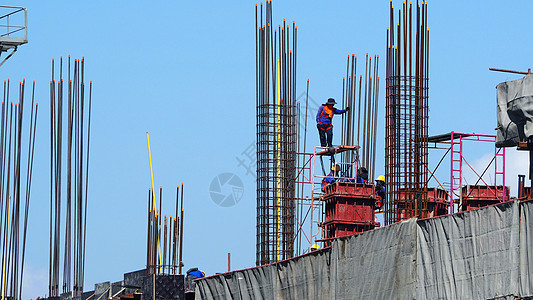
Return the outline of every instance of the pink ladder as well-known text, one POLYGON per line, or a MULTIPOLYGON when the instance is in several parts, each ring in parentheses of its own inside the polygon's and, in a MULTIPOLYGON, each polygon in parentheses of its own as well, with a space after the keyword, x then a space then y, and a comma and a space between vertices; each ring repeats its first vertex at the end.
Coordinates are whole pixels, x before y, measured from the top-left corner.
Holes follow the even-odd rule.
POLYGON ((495 181, 494 179, 496 197, 498 197, 499 192, 501 192, 502 197, 500 201, 500 202, 504 202, 508 200, 506 198, 505 175, 505 148, 500 148, 501 152, 500 154, 497 147, 495 147, 494 164, 495 162, 495 181), (498 187, 498 178, 501 178, 502 182, 502 187, 500 190, 498 187))
POLYGON ((456 194, 460 197, 461 193, 462 181, 462 137, 459 133, 459 140, 457 143, 454 139, 454 133, 452 130, 451 135, 450 145, 451 165, 451 173, 450 184, 450 213, 454 213, 454 193, 459 192, 456 194))

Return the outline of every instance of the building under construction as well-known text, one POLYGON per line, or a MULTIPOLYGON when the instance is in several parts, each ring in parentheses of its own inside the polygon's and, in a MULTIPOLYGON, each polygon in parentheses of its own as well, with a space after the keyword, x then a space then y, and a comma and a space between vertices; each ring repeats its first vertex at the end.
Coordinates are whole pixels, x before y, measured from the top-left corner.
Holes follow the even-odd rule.
MULTIPOLYGON (((92 81, 86 86, 84 58, 52 60, 50 88, 50 224, 48 299, 453 299, 533 299, 533 261, 528 252, 533 245, 533 200, 524 175, 519 175, 518 195, 512 196, 505 182, 505 147, 511 147, 530 152, 530 181, 533 174, 533 77, 530 72, 519 72, 524 78, 498 85, 497 135, 451 131, 429 136, 429 54, 428 3, 404 3, 397 10, 391 0, 386 34, 385 79, 380 80, 380 55, 347 53, 346 74, 342 74, 342 92, 336 126, 340 127, 340 145, 306 147, 316 133, 314 126, 308 131, 308 116, 317 113, 309 110, 309 90, 312 80, 307 80, 305 100, 297 97, 297 46, 298 28, 295 22, 274 19, 272 0, 255 6, 257 187, 256 192, 256 267, 230 272, 228 255, 228 272, 205 277, 199 269, 183 270, 184 184, 178 185, 170 198, 175 207, 168 215, 163 212, 163 187, 155 188, 149 133, 146 132, 151 181, 146 204, 146 268, 124 274, 123 280, 84 287, 89 152, 91 121, 92 81), (476 171, 464 156, 469 143, 488 145, 495 155, 485 169, 476 171), (435 167, 430 165, 430 152, 438 149, 446 151, 435 167), (469 168, 478 177, 473 185, 464 181, 464 172, 469 168), (384 158, 377 156, 378 136, 384 136, 384 158), (380 106, 384 106, 384 132, 378 132, 380 106), (376 165, 384 165, 385 177, 377 180, 376 165), (439 168, 449 171, 444 179, 436 174, 439 168), (490 173, 493 182, 487 182, 484 176, 490 173), (385 94, 380 96, 380 86, 383 82, 385 94)), ((37 110, 32 98, 27 144, 22 138, 25 80, 19 84, 19 103, 9 106, 9 84, 5 84, 0 121, 0 159, 3 163, 0 174, 0 227, 5 233, 0 245, 6 263, 2 263, 2 298, 21 299, 22 282, 37 110), (28 150, 27 181, 21 180, 21 149, 28 150)), ((0 40, 0 51, 13 50, 27 41, 27 27, 25 23, 25 40, 0 40)), ((16 8, 14 13, 25 12, 24 8, 16 8)))
POLYGON ((357 55, 348 55, 346 77, 343 77, 342 106, 355 108, 342 115, 341 145, 318 147, 306 152, 308 103, 306 96, 305 113, 294 97, 297 51, 291 51, 289 45, 296 47, 296 26, 290 32, 285 22, 277 27, 273 25, 272 2, 268 1, 256 7, 256 63, 258 161, 257 166, 257 267, 208 277, 197 281, 196 299, 379 299, 388 298, 411 299, 515 299, 533 296, 533 282, 529 278, 532 264, 527 254, 529 248, 530 188, 525 186, 525 176, 520 176, 518 197, 511 197, 509 187, 505 185, 505 147, 516 147, 528 151, 532 148, 527 138, 533 135, 521 131, 522 126, 516 126, 516 115, 520 114, 525 122, 530 122, 525 102, 509 111, 506 104, 518 96, 533 100, 533 93, 529 92, 529 73, 521 81, 502 83, 498 88, 498 135, 469 133, 454 131, 429 137, 429 38, 427 2, 415 5, 405 3, 397 10, 390 3, 390 20, 386 32, 385 158, 386 194, 381 196, 372 180, 375 176, 377 123, 379 97, 378 56, 365 56, 364 73, 357 75, 357 55), (474 170, 464 156, 468 143, 484 143, 494 148, 494 157, 484 170, 474 170), (435 167, 430 166, 429 159, 431 149, 445 149, 446 153, 435 167), (469 168, 479 177, 474 184, 464 184, 463 168, 469 168), (440 179, 435 173, 444 161, 448 161, 449 177, 440 179), (304 115, 303 128, 294 128, 295 119, 304 115), (494 182, 483 180, 488 171, 494 182))

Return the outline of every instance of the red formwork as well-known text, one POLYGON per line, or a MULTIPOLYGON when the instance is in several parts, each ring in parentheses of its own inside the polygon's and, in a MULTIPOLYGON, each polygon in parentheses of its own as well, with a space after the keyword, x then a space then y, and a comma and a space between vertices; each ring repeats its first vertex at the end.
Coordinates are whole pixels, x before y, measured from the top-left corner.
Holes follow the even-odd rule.
POLYGON ((508 201, 511 200, 510 195, 510 191, 509 187, 505 186, 505 198, 504 196, 504 190, 503 186, 499 186, 495 187, 494 186, 478 185, 465 185, 461 191, 462 195, 461 211, 467 211, 490 205, 501 203, 505 199, 508 201))
POLYGON ((330 223, 323 223, 324 231, 326 236, 325 241, 340 237, 352 235, 364 232, 373 229, 377 226, 374 224, 360 225, 356 225, 352 223, 336 222, 332 222, 330 223))
POLYGON ((408 204, 406 201, 407 195, 408 193, 404 190, 401 189, 399 193, 398 209, 399 215, 399 220, 403 220, 408 219, 415 216, 415 215, 409 215, 409 212, 418 212, 416 215, 419 218, 430 218, 439 216, 447 214, 449 210, 449 198, 448 193, 446 190, 438 188, 426 188, 427 195, 425 196, 426 200, 420 203, 425 203, 425 207, 420 207, 415 204, 410 205, 416 208, 414 211, 413 208, 408 208, 408 204))
POLYGON ((426 218, 430 218, 444 215, 448 214, 449 210, 449 201, 448 192, 445 190, 437 188, 428 188, 427 214, 426 218))
POLYGON ((320 225, 323 226, 325 236, 324 240, 350 235, 373 229, 380 225, 375 220, 375 188, 373 184, 362 184, 350 182, 336 182, 325 187, 325 195, 322 199, 325 208, 324 213, 324 222, 320 225))
POLYGON ((524 200, 531 199, 531 187, 524 187, 524 194, 523 196, 524 200))

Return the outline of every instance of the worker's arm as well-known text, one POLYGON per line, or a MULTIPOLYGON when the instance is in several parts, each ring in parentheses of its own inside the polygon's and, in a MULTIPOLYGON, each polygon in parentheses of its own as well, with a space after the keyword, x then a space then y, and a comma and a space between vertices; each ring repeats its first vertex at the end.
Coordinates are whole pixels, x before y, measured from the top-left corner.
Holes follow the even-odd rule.
POLYGON ((317 112, 316 118, 316 122, 318 123, 320 118, 320 115, 324 107, 322 106, 320 106, 317 112))
POLYGON ((342 114, 346 112, 351 108, 347 107, 346 109, 342 110, 336 109, 335 107, 334 114, 342 114))

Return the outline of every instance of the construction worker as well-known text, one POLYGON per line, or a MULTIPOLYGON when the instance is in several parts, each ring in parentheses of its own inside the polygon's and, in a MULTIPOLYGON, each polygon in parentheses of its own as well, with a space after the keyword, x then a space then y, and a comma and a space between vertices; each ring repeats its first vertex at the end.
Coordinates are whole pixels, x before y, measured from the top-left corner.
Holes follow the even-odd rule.
POLYGON ((337 165, 332 166, 330 173, 323 179, 321 184, 322 192, 324 192, 326 186, 335 182, 336 181, 335 177, 338 177, 338 173, 340 170, 340 166, 336 164, 337 165))
POLYGON ((189 299, 190 295, 194 293, 196 284, 194 280, 205 277, 205 273, 197 268, 191 268, 185 273, 187 274, 185 278, 185 291, 186 299, 189 299))
POLYGON ((375 187, 376 195, 378 196, 375 203, 376 208, 380 209, 383 205, 383 202, 385 198, 385 178, 383 175, 379 175, 375 181, 376 183, 375 187))
POLYGON ((205 273, 197 268, 192 268, 187 271, 187 277, 192 276, 190 277, 195 277, 194 279, 202 278, 205 277, 205 273))
POLYGON ((325 104, 321 105, 318 110, 316 118, 317 126, 319 133, 321 147, 332 147, 333 133, 332 119, 334 114, 342 114, 350 110, 350 106, 345 108, 347 109, 341 110, 334 108, 336 102, 333 98, 329 98, 325 104))
POLYGON ((311 251, 311 252, 319 250, 320 248, 318 244, 313 244, 310 249, 311 251))
POLYGON ((364 167, 360 167, 357 172, 357 183, 364 183, 364 184, 368 183, 368 170, 364 167))

